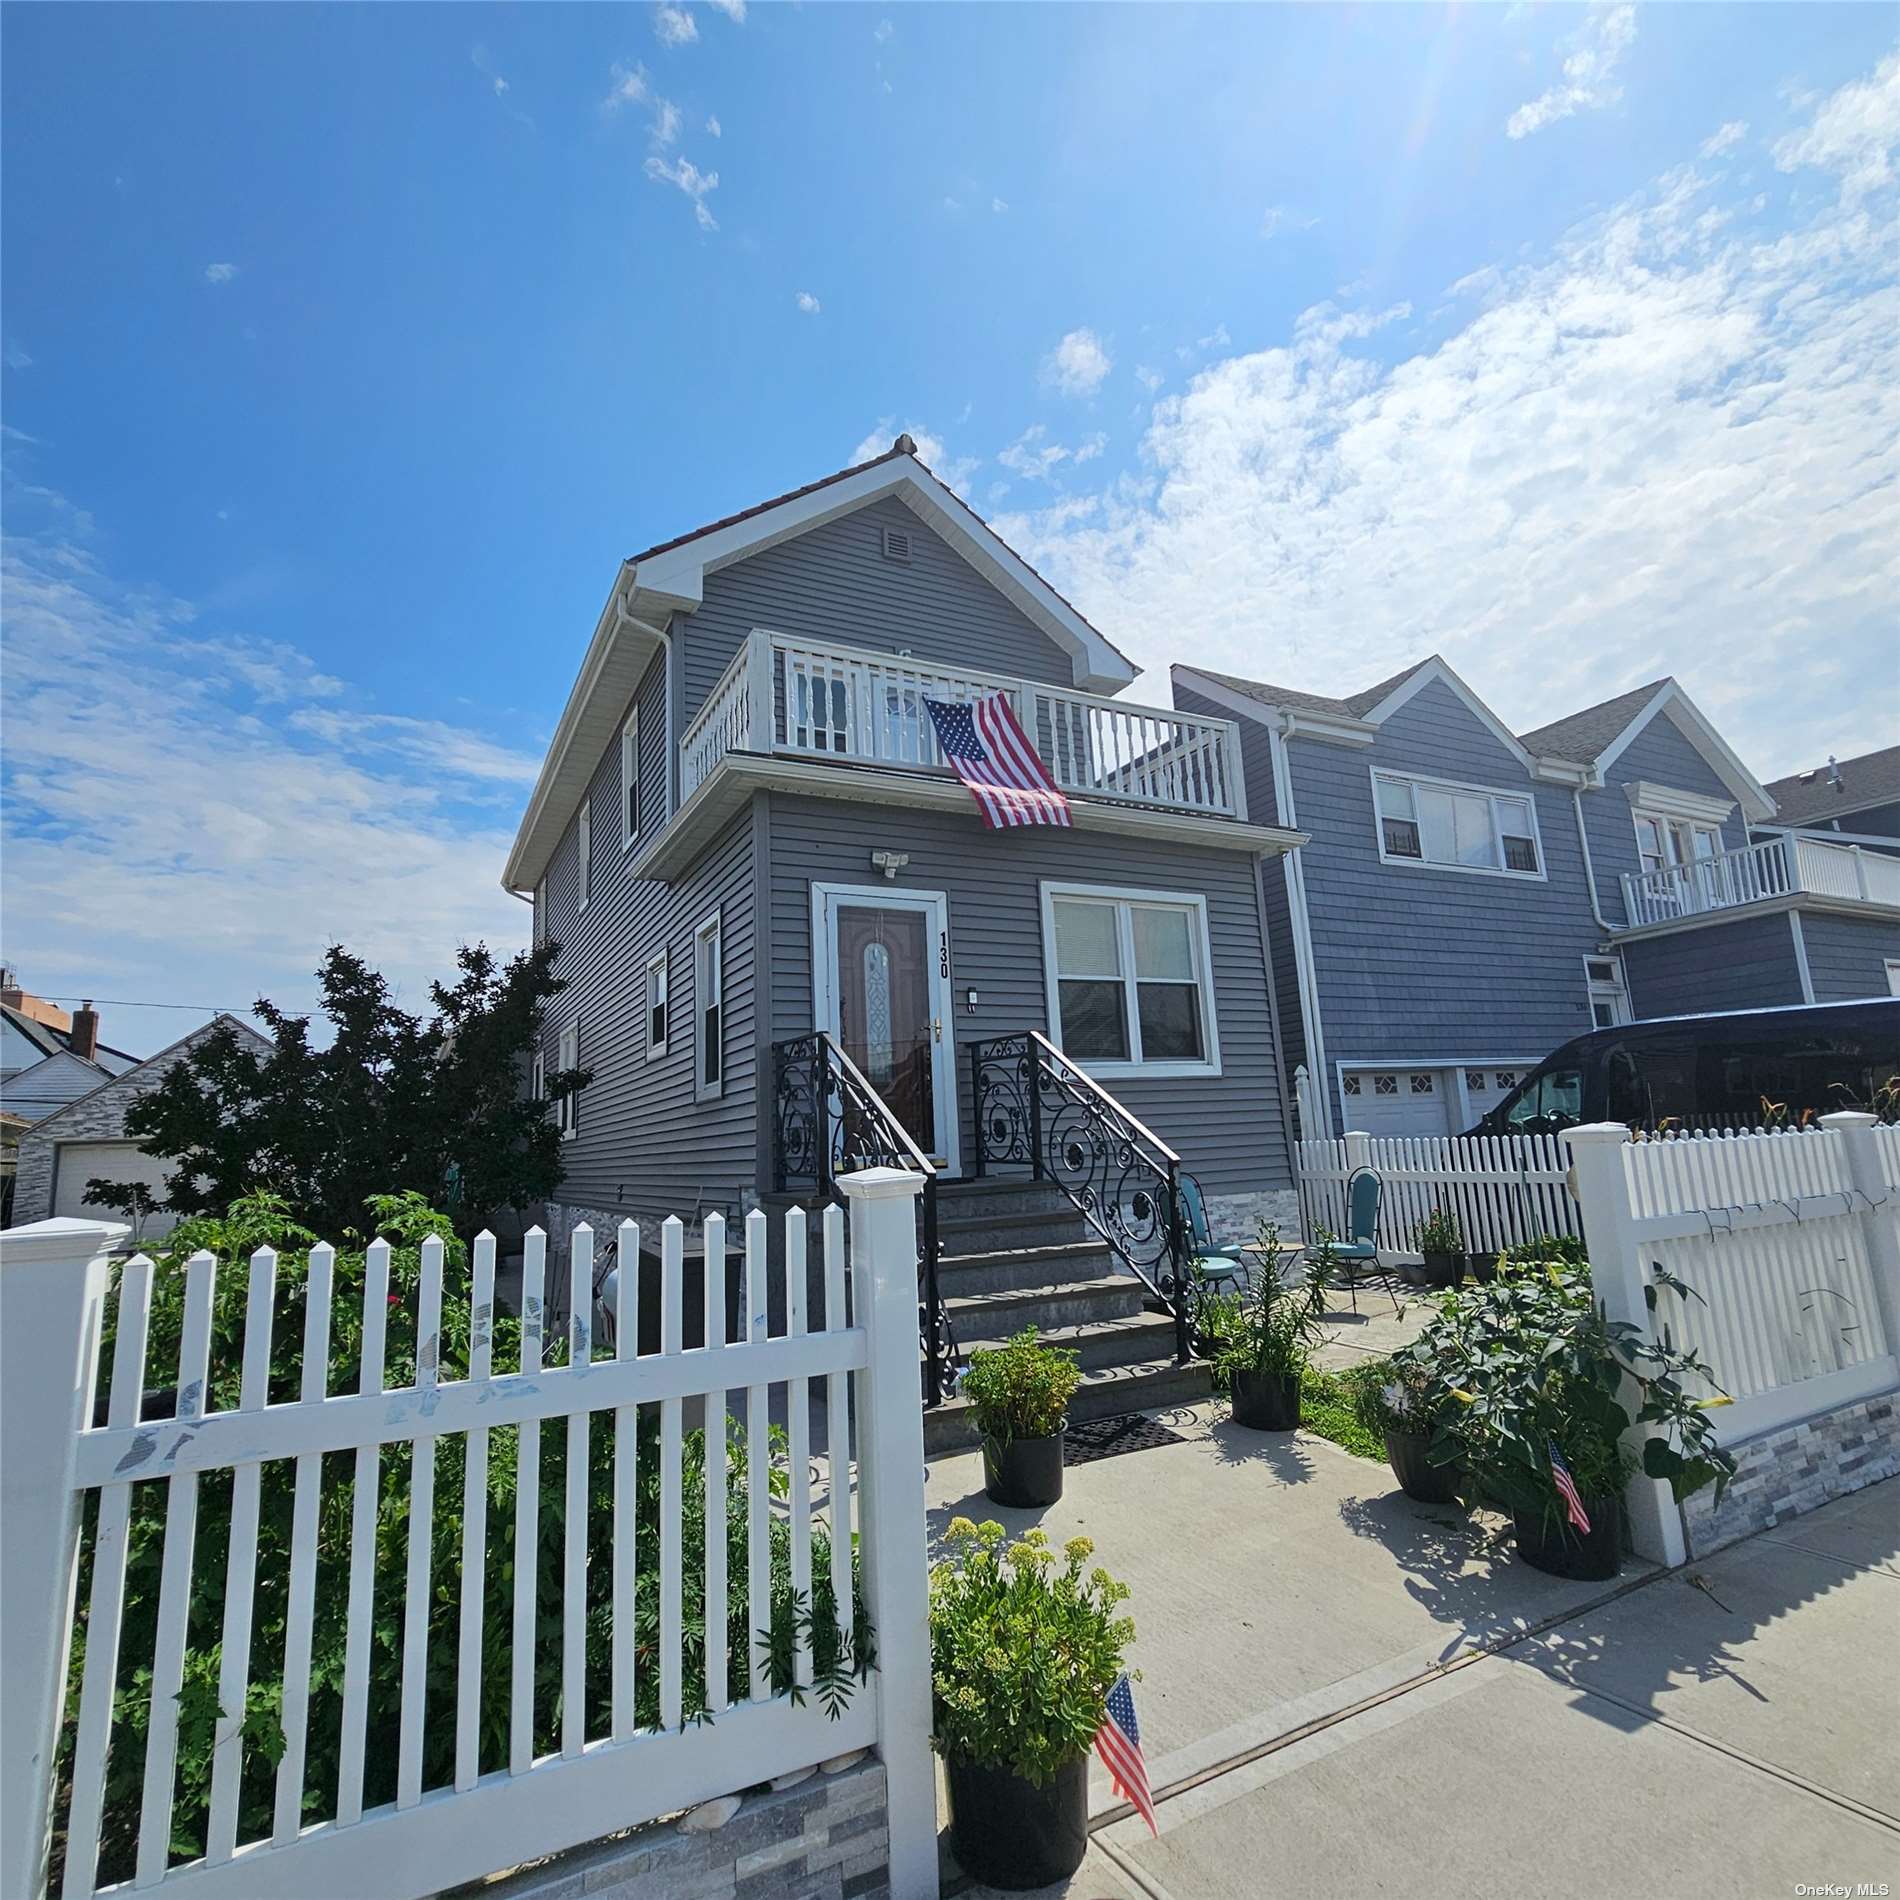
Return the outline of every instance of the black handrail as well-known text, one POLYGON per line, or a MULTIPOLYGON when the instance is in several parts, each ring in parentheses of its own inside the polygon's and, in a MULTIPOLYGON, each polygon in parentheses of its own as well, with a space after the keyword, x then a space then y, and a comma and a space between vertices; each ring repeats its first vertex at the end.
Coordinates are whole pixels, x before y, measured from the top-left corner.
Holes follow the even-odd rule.
POLYGON ((1062 1191, 1124 1265, 1174 1317, 1178 1361, 1192 1357, 1194 1288, 1189 1273, 1178 1154, 1038 1031, 970 1043, 977 1176, 996 1166, 1029 1166, 1034 1179, 1049 1181, 1062 1191))
POLYGON ((842 1199, 836 1184, 840 1173, 871 1166, 891 1166, 921 1172, 919 1264, 919 1324, 923 1363, 923 1402, 928 1409, 952 1395, 961 1360, 939 1288, 938 1171, 879 1094, 828 1032, 819 1031, 773 1044, 774 1072, 773 1164, 775 1190, 780 1193, 812 1192, 821 1200, 842 1199))

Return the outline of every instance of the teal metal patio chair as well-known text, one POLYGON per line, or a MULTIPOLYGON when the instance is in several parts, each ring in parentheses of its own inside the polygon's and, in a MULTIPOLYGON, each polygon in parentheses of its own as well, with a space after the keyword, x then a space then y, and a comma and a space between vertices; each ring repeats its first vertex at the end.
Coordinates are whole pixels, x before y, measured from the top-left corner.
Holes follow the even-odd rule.
POLYGON ((1213 1239, 1203 1197, 1198 1182, 1193 1176, 1183 1174, 1177 1181, 1188 1241, 1188 1270, 1198 1275, 1211 1292, 1229 1291, 1236 1282, 1245 1282, 1251 1275, 1238 1243, 1217 1246, 1213 1239))
POLYGON ((1382 1286, 1398 1312, 1402 1310, 1388 1273, 1381 1263, 1377 1242, 1378 1219, 1383 1193, 1383 1179, 1370 1167, 1360 1167, 1353 1172, 1347 1182, 1349 1235, 1332 1243, 1332 1251, 1352 1300, 1353 1311, 1357 1314, 1357 1288, 1360 1283, 1382 1286))

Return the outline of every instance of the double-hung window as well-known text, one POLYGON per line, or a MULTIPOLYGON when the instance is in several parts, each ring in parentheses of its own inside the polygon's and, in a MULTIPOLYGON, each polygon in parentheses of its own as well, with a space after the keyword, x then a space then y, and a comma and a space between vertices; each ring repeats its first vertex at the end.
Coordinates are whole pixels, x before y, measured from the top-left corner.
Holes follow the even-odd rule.
POLYGON ((1205 899, 1197 894, 1128 893, 1096 887, 1044 884, 1044 936, 1052 1037, 1062 1050, 1094 1073, 1218 1074, 1219 1058, 1205 899))
POLYGON ((1618 956, 1584 958, 1587 988, 1593 1028, 1611 1027, 1632 1020, 1621 960, 1618 956))
POLYGON ((668 956, 664 949, 648 960, 645 973, 646 1051, 648 1058, 654 1058, 665 1054, 668 1040, 668 956))
POLYGON ((723 968, 720 913, 716 912, 698 927, 694 940, 695 1098, 715 1098, 723 1093, 723 968))
POLYGON ((639 713, 636 707, 630 711, 621 733, 621 797, 623 849, 631 846, 639 836, 640 826, 639 747, 639 713))
MULTIPOLYGON (((579 1106, 579 1090, 569 1090, 557 1103, 557 1124, 564 1139, 572 1139, 578 1134, 579 1106)), ((580 1065, 578 1022, 566 1026, 560 1034, 557 1067, 562 1072, 578 1069, 580 1065)))
POLYGON ((591 878, 591 799, 583 799, 576 821, 576 839, 578 896, 578 908, 584 912, 592 897, 591 878))
POLYGON ((1534 804, 1526 797, 1374 770, 1373 779, 1377 810, 1379 852, 1382 860, 1503 875, 1544 876, 1534 804))

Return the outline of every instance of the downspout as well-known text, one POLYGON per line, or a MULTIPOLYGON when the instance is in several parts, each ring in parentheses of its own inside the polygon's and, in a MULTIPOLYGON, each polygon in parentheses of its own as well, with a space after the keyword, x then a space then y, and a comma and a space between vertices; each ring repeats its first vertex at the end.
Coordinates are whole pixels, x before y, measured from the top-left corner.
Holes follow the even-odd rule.
MULTIPOLYGON (((1300 846, 1287 851, 1283 860, 1300 1004, 1304 1020, 1307 1067, 1317 1086, 1321 1128, 1303 1132, 1327 1140, 1333 1137, 1331 1094, 1327 1071, 1300 846)), ((1286 743, 1291 717, 1283 712, 1268 730, 1277 822, 1288 830, 1298 829, 1286 743)))
POLYGON ((1594 920, 1607 937, 1614 936, 1613 928, 1602 914, 1581 800, 1581 787, 1573 788, 1573 806, 1581 850, 1591 911, 1594 920))
POLYGON ((665 791, 662 824, 677 811, 678 764, 674 739, 675 649, 670 617, 665 625, 639 620, 628 611, 622 598, 616 602, 618 625, 635 625, 655 636, 663 648, 663 754, 665 791))

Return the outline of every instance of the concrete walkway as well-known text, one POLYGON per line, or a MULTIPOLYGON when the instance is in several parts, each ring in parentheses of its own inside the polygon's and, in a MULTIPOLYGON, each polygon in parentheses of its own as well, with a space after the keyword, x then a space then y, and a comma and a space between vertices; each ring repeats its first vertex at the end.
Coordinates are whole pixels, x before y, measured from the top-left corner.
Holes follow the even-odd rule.
POLYGON ((937 1529, 955 1512, 1095 1539, 1098 1559, 1134 1587, 1138 1707, 1162 1831, 1154 1840, 1098 1777, 1090 1792, 1098 1832, 1068 1900, 1207 1900, 1316 1892, 1434 1895, 1789 1894, 1798 1882, 1900 1881, 1900 1480, 1877 1487, 1671 1575, 1631 1562, 1615 1585, 1569 1584, 1531 1570, 1512 1555, 1508 1525, 1404 1500, 1386 1470, 1313 1438, 1247 1434, 1205 1406, 1163 1418, 1183 1442, 1068 1470, 1064 1500, 1040 1515, 988 1506, 975 1457, 933 1465, 927 1489, 937 1529))

